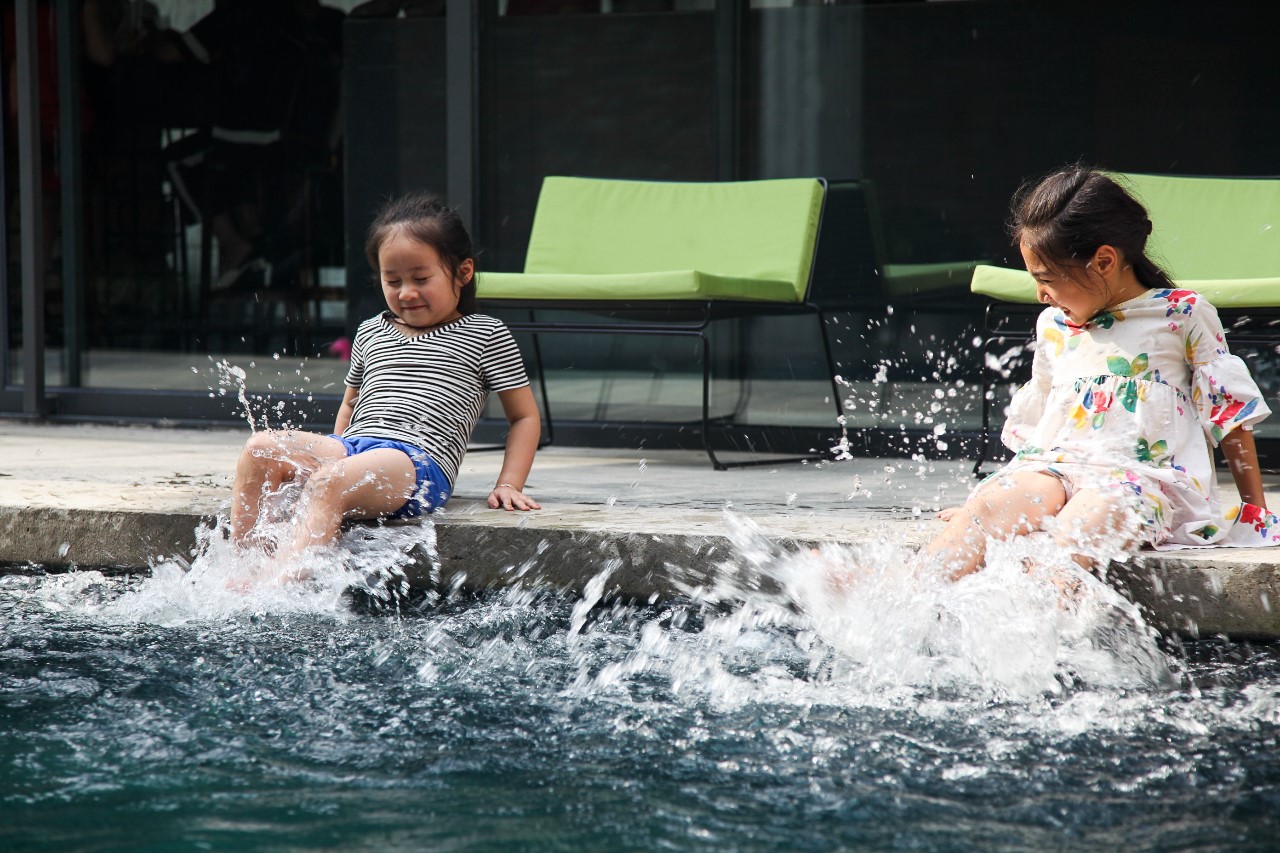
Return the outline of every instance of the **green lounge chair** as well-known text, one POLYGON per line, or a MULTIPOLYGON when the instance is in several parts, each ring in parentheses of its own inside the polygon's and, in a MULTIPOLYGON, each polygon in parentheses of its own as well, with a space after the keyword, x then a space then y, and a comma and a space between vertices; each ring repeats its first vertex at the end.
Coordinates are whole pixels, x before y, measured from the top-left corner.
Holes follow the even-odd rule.
MULTIPOLYGON (((717 458, 711 443, 710 393, 711 367, 709 335, 713 320, 747 314, 816 314, 832 375, 836 374, 822 313, 832 306, 820 302, 814 258, 827 197, 826 181, 816 178, 714 183, 649 182, 552 176, 543 180, 523 273, 483 272, 478 275, 478 297, 488 309, 526 309, 530 320, 508 322, 512 331, 533 333, 537 359, 537 332, 637 335, 691 336, 700 339, 703 367, 701 439, 715 469, 731 467, 717 458), (535 312, 549 309, 581 315, 580 321, 536 321, 535 312)), ((830 290, 851 290, 850 277, 866 280, 875 277, 870 259, 861 271, 844 275, 829 269, 830 290)), ((549 436, 554 430, 544 382, 542 390, 549 436)), ((833 382, 833 398, 838 416, 840 395, 833 382)))

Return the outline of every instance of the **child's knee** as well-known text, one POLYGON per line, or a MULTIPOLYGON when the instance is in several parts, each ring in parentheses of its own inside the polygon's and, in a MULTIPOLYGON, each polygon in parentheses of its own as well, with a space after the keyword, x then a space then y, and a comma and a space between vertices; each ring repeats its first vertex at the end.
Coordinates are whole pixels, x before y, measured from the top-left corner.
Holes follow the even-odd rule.
POLYGON ((957 523, 964 524, 971 528, 974 534, 980 534, 993 539, 1004 539, 1033 532, 1039 527, 1026 510, 1005 505, 995 506, 979 499, 968 502, 957 515, 959 517, 957 523))
POLYGON ((366 471, 362 476, 358 476, 344 465, 345 459, 320 466, 307 477, 302 489, 304 499, 310 501, 318 501, 327 506, 344 510, 354 507, 356 494, 369 483, 373 483, 376 489, 379 483, 374 472, 366 471))
POLYGON ((265 460, 276 461, 280 455, 281 449, 279 434, 271 430, 264 430, 253 433, 246 442, 241 454, 241 460, 265 460))
POLYGON ((985 535, 991 535, 987 531, 987 515, 981 506, 975 506, 972 501, 960 507, 952 508, 944 521, 947 530, 956 535, 962 535, 969 538, 985 535))
POLYGON ((303 496, 310 500, 317 500, 330 501, 341 496, 345 488, 345 484, 337 465, 325 465, 315 470, 307 477, 302 489, 303 496))

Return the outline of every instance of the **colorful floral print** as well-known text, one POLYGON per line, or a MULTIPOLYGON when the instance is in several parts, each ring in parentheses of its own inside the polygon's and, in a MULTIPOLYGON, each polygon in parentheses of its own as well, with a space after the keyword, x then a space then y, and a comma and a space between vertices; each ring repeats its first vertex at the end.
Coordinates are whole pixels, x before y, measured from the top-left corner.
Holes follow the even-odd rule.
POLYGON ((1168 454, 1168 444, 1166 440, 1162 439, 1149 443, 1146 438, 1139 438, 1137 442, 1135 457, 1138 461, 1150 463, 1156 462, 1168 454))
POLYGON ((1205 437, 1216 443, 1233 430, 1261 421, 1271 412, 1243 362, 1228 352, 1215 308, 1194 290, 1164 289, 1152 291, 1080 326, 1069 323, 1059 309, 1047 308, 1038 321, 1032 380, 1015 394, 1008 411, 1003 439, 1017 454, 1005 471, 1044 470, 1049 466, 1078 487, 1111 485, 1131 490, 1142 499, 1135 505, 1146 541, 1158 547, 1280 542, 1280 529, 1263 511, 1231 509, 1232 516, 1219 504, 1211 450, 1205 437))
POLYGON ((1199 296, 1195 291, 1179 289, 1162 289, 1154 292, 1154 298, 1164 298, 1168 304, 1165 313, 1166 318, 1178 314, 1188 316, 1193 313, 1199 296))
POLYGON ((1109 372, 1117 376, 1132 377, 1142 373, 1146 370, 1149 363, 1148 353, 1141 353, 1131 360, 1121 356, 1109 356, 1106 361, 1109 372))

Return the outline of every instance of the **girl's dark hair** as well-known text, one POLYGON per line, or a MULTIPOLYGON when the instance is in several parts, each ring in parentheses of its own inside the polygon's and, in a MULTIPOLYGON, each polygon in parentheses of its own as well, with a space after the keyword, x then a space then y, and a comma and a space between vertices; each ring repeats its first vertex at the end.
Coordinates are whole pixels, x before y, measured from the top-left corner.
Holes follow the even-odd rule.
MULTIPOLYGON (((366 257, 375 273, 380 272, 378 254, 383 244, 395 233, 403 231, 416 240, 433 248, 448 272, 456 281, 462 263, 468 259, 474 260, 474 251, 470 237, 460 216, 437 195, 428 193, 412 193, 388 201, 377 214, 370 226, 365 246, 366 257)), ((458 311, 465 316, 477 311, 475 272, 464 284, 459 295, 458 311)))
POLYGON ((1146 244, 1153 227, 1144 206, 1111 176, 1097 169, 1075 164, 1049 175, 1033 185, 1027 183, 1014 195, 1010 228, 1014 245, 1024 244, 1049 267, 1085 267, 1101 245, 1109 245, 1118 250, 1132 267, 1139 282, 1147 288, 1175 288, 1167 273, 1146 255, 1146 244))

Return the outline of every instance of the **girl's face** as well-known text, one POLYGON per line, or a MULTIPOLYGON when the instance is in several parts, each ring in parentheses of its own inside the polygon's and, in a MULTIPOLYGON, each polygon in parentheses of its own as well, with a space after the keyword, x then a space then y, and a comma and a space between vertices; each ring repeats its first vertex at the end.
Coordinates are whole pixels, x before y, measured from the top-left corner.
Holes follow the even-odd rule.
POLYGON ((461 290, 474 274, 474 261, 468 258, 460 264, 455 279, 443 264, 436 250, 398 229, 384 241, 378 252, 381 284, 388 308, 408 325, 419 327, 432 326, 447 322, 460 316, 457 309, 461 290))
POLYGON ((1054 272, 1023 242, 1020 247, 1026 268, 1036 281, 1037 296, 1040 302, 1062 310, 1069 320, 1076 325, 1083 325, 1110 305, 1112 289, 1108 271, 1114 266, 1115 250, 1108 246, 1101 247, 1085 268, 1064 268, 1054 272))

